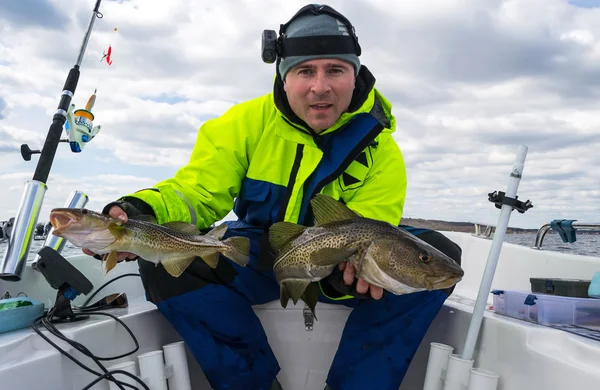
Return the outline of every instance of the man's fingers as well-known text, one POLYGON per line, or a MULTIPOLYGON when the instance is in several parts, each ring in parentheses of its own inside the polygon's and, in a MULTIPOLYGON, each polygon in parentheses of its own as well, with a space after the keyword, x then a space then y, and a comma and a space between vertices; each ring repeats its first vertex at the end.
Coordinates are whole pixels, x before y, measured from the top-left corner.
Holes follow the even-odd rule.
POLYGON ((343 278, 345 285, 349 286, 353 283, 355 276, 355 270, 354 266, 350 263, 347 263, 347 264, 344 270, 343 277, 343 278))
POLYGON ((122 220, 123 222, 127 222, 128 218, 127 215, 123 209, 118 206, 113 206, 109 211, 109 215, 114 218, 118 218, 122 220))
POLYGON ((383 289, 379 287, 372 285, 370 285, 370 292, 373 299, 378 300, 382 298, 383 294, 383 289))
MULTIPOLYGON (((379 287, 371 285, 366 281, 358 277, 356 285, 356 292, 360 294, 365 294, 368 292, 370 292, 372 298, 376 300, 381 299, 383 295, 383 289, 379 287)), ((354 282, 356 275, 356 270, 352 263, 348 262, 343 262, 338 265, 338 268, 343 271, 343 280, 345 285, 350 286, 354 282)))
POLYGON ((92 256, 96 255, 95 254, 95 253, 86 248, 82 248, 82 252, 87 255, 92 256))
POLYGON ((137 255, 134 254, 129 252, 119 252, 117 253, 118 257, 118 260, 116 261, 120 262, 127 259, 127 260, 131 260, 137 258, 137 255))
POLYGON ((369 288, 369 283, 365 281, 362 279, 358 279, 356 286, 356 291, 361 294, 366 294, 369 288))
POLYGON ((96 259, 98 260, 102 260, 102 256, 95 253, 86 248, 82 248, 82 252, 87 255, 91 256, 96 259))

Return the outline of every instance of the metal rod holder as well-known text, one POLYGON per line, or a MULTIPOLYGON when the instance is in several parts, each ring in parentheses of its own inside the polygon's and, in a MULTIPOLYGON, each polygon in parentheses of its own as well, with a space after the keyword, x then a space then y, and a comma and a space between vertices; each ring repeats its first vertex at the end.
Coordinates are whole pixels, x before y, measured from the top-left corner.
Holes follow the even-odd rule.
POLYGON ((45 183, 36 180, 32 180, 25 183, 25 190, 22 196, 13 227, 8 243, 7 249, 0 264, 0 278, 7 281, 20 281, 28 256, 33 236, 47 187, 45 183))

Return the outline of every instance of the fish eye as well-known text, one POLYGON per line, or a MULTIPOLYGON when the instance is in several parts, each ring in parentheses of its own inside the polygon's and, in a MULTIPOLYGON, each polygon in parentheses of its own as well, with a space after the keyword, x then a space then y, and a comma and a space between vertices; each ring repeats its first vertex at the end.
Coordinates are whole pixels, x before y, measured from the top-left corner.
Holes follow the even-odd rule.
POLYGON ((431 256, 426 253, 420 253, 419 255, 419 259, 424 263, 429 263, 431 260, 431 256))
POLYGON ((88 212, 88 210, 87 209, 83 209, 81 210, 82 214, 87 214, 88 212))

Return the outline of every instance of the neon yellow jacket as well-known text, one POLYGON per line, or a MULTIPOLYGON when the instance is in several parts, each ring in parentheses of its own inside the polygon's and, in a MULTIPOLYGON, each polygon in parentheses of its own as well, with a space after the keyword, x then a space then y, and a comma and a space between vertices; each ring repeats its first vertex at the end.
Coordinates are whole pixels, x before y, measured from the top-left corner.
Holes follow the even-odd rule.
POLYGON ((397 122, 391 112, 391 104, 375 89, 373 79, 371 86, 366 88, 361 99, 353 99, 356 110, 342 115, 334 125, 319 136, 312 134, 308 128, 292 121, 293 114, 277 91, 232 107, 220 117, 206 121, 201 127, 189 162, 172 177, 156 184, 154 188, 141 190, 122 198, 135 197, 151 206, 159 223, 177 220, 194 223, 202 229, 225 217, 232 209, 242 221, 253 226, 267 227, 279 220, 310 225, 312 221, 308 203, 309 197, 317 191, 341 200, 362 216, 386 221, 396 225, 400 222, 404 204, 407 182, 403 157, 392 136, 397 122))

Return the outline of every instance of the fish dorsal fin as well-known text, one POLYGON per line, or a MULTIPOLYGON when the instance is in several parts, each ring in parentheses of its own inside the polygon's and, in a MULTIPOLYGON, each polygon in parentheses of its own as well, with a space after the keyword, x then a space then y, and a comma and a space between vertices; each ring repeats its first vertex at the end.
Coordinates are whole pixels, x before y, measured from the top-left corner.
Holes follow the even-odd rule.
POLYGON ((167 222, 161 225, 163 226, 182 233, 191 234, 199 234, 199 232, 198 228, 194 225, 186 222, 180 221, 174 221, 170 222, 167 222))
POLYGON ((227 231, 228 225, 224 223, 223 223, 210 230, 206 235, 206 236, 214 238, 220 241, 223 237, 226 231, 227 231))
POLYGON ((316 196, 310 201, 315 219, 315 225, 322 225, 330 222, 353 219, 361 216, 350 209, 342 203, 329 196, 321 194, 316 194, 316 196))
POLYGON ((155 217, 151 215, 139 215, 137 216, 128 217, 128 219, 133 220, 143 221, 157 224, 157 221, 155 217))
POLYGON ((303 233, 306 227, 289 222, 277 222, 270 227, 269 232, 269 241, 272 247, 275 251, 279 251, 289 240, 303 233))

